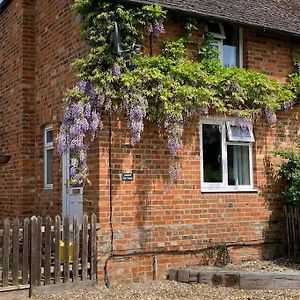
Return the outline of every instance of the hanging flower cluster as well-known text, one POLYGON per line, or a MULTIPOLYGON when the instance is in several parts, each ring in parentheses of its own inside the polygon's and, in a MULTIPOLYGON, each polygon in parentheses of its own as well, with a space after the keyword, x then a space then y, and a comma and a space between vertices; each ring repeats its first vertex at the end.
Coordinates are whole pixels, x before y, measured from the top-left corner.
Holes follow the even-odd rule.
POLYGON ((171 159, 169 173, 172 178, 178 178, 180 169, 177 157, 181 147, 184 125, 192 118, 207 114, 211 111, 217 114, 235 116, 237 125, 246 128, 252 125, 253 121, 263 116, 268 124, 276 123, 276 114, 278 110, 290 108, 300 94, 300 77, 299 73, 291 75, 289 83, 280 83, 260 73, 248 70, 235 68, 223 68, 218 61, 215 51, 207 41, 200 52, 202 56, 192 60, 187 52, 186 39, 182 38, 166 43, 160 56, 150 57, 135 52, 133 45, 140 42, 141 33, 138 28, 145 26, 146 33, 155 36, 164 33, 164 21, 167 13, 158 5, 150 5, 139 8, 127 8, 114 2, 105 2, 94 0, 75 0, 74 8, 82 17, 82 27, 90 48, 89 54, 76 62, 79 80, 77 84, 68 94, 62 124, 58 138, 58 152, 61 154, 69 151, 71 156, 71 182, 80 183, 87 179, 88 173, 86 158, 88 139, 92 139, 102 127, 101 116, 106 112, 118 111, 124 114, 132 137, 131 141, 133 145, 138 143, 144 130, 144 120, 155 122, 164 129, 167 137, 167 144, 171 159), (122 55, 116 51, 113 40, 116 21, 120 30, 122 55))
POLYGON ((95 85, 88 81, 80 80, 67 98, 59 134, 57 138, 57 150, 59 155, 70 152, 70 167, 69 172, 71 184, 83 184, 84 180, 88 177, 87 156, 87 147, 85 139, 87 134, 88 134, 92 140, 95 136, 98 130, 102 128, 101 115, 101 107, 104 103, 103 98, 97 93, 95 85))
POLYGON ((144 30, 147 35, 151 35, 152 33, 155 38, 156 38, 165 33, 164 22, 166 16, 166 12, 158 5, 149 5, 143 7, 141 13, 142 22, 144 25, 144 30))
POLYGON ((133 145, 137 144, 140 141, 141 137, 142 132, 143 134, 144 128, 144 118, 146 117, 146 113, 148 104, 146 99, 143 97, 138 97, 138 99, 135 99, 124 103, 124 108, 126 117, 128 122, 128 126, 130 130, 132 136, 131 143, 133 145))

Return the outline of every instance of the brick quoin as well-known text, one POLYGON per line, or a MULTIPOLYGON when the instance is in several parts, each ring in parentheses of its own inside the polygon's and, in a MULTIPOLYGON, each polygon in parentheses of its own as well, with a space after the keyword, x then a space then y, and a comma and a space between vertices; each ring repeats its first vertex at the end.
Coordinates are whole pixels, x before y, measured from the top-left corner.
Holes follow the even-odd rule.
MULTIPOLYGON (((126 122, 122 116, 114 114, 112 120, 111 169, 111 195, 110 190, 109 149, 109 121, 105 119, 103 129, 90 148, 89 161, 91 186, 85 188, 84 212, 97 214, 101 228, 98 233, 99 241, 99 279, 103 279, 105 266, 112 284, 144 281, 165 278, 168 268, 202 263, 203 255, 200 251, 193 253, 187 251, 224 243, 237 244, 229 249, 232 261, 274 257, 280 253, 282 238, 282 207, 276 175, 278 160, 271 154, 275 148, 292 148, 299 133, 300 110, 297 105, 290 111, 280 112, 276 125, 268 126, 262 123, 255 127, 256 142, 253 146, 254 184, 257 191, 233 193, 201 193, 200 182, 200 153, 199 120, 192 121, 185 128, 182 148, 180 152, 181 176, 175 183, 169 180, 169 157, 166 140, 161 138, 161 133, 153 124, 147 123, 141 142, 133 148, 129 146, 131 139, 126 122), (124 183, 121 179, 122 172, 134 172, 134 181, 124 183), (110 225, 110 200, 112 205, 112 222, 110 225), (111 240, 111 226, 114 232, 113 244, 111 240), (113 246, 115 258, 109 256, 113 246), (138 256, 131 253, 145 253, 138 256)), ((0 206, 1 216, 55 215, 61 213, 61 175, 60 158, 55 153, 54 164, 54 190, 44 190, 43 185, 43 134, 45 126, 53 123, 55 136, 58 132, 62 113, 64 92, 75 83, 74 71, 70 65, 75 59, 85 55, 87 47, 81 39, 77 18, 70 9, 71 1, 37 1, 12 0, 0 16, 0 134, 1 150, 11 155, 11 161, 0 169, 0 206)), ((300 51, 299 41, 281 34, 264 32, 258 29, 244 28, 244 67, 260 71, 283 82, 291 72, 292 56, 300 51)), ((182 24, 176 15, 171 16, 167 23, 165 35, 154 41, 153 53, 158 54, 164 41, 179 36, 182 32, 182 24)), ((204 22, 193 34, 193 39, 203 42, 204 22)), ((149 42, 144 40, 145 52, 149 54, 149 42)), ((191 56, 195 49, 191 48, 191 56)))

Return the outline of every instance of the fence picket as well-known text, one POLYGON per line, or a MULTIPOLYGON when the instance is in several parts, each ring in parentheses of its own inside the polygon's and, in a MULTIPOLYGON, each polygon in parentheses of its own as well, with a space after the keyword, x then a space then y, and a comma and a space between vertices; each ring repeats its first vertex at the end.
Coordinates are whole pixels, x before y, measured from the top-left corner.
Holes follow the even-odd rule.
POLYGON ((69 266, 69 247, 70 243, 69 236, 69 218, 67 215, 64 219, 64 226, 63 230, 64 236, 64 261, 63 274, 64 282, 68 282, 69 280, 69 271, 70 273, 69 266))
POLYGON ((79 257, 79 220, 78 216, 75 216, 73 222, 73 281, 75 282, 79 280, 79 267, 78 269, 79 257))
POLYGON ((298 208, 294 207, 292 213, 293 213, 292 216, 294 221, 293 228, 293 236, 294 244, 293 242, 294 246, 294 257, 296 257, 298 252, 298 245, 297 236, 298 238, 297 229, 298 225, 297 214, 297 209, 298 208))
POLYGON ((43 241, 42 240, 42 219, 39 215, 37 218, 37 285, 40 286, 41 284, 41 276, 42 258, 42 245, 43 241))
POLYGON ((23 285, 28 284, 28 271, 29 253, 29 228, 30 220, 27 218, 25 218, 23 224, 23 250, 22 269, 22 283, 23 285))
POLYGON ((13 255, 12 264, 13 262, 12 269, 12 283, 14 286, 18 286, 19 284, 19 243, 20 239, 19 236, 19 232, 20 222, 18 218, 15 218, 13 221, 13 233, 12 237, 13 249, 13 255))
MULTIPOLYGON (((16 289, 20 288, 20 284, 25 285, 30 284, 30 295, 33 295, 34 290, 43 283, 46 285, 70 282, 71 277, 73 282, 90 279, 95 281, 97 277, 97 255, 96 224, 96 215, 94 214, 89 218, 85 213, 81 226, 78 215, 71 221, 68 216, 63 219, 63 224, 60 216, 56 216, 53 220, 49 215, 45 218, 38 216, 34 216, 31 218, 26 218, 21 222, 19 218, 16 218, 11 221, 7 218, 3 220, 2 257, 2 283, 0 283, 4 288, 16 289)), ((297 239, 299 231, 296 230, 297 239)))
POLYGON ((82 280, 86 280, 87 278, 87 265, 88 247, 88 216, 85 214, 84 213, 83 219, 82 238, 82 257, 81 261, 82 273, 82 280))
POLYGON ((45 285, 49 285, 51 282, 51 224, 52 220, 50 216, 48 216, 46 217, 45 228, 45 260, 44 271, 45 285))
POLYGON ((54 264, 55 282, 56 284, 60 282, 60 249, 61 231, 61 220, 60 216, 56 216, 55 219, 55 256, 54 260, 55 260, 54 264))
POLYGON ((10 244, 10 220, 6 218, 7 219, 4 219, 3 238, 3 260, 2 283, 3 287, 9 286, 8 285, 9 265, 10 244))
POLYGON ((92 280, 96 280, 97 268, 97 256, 96 237, 96 216, 97 215, 93 214, 91 216, 91 220, 90 239, 90 247, 91 251, 90 252, 90 276, 92 280))
POLYGON ((31 248, 30 267, 30 280, 31 290, 36 287, 38 283, 36 282, 38 281, 37 276, 37 265, 38 247, 37 249, 38 233, 37 231, 38 227, 38 221, 36 217, 35 216, 31 218, 31 244, 31 248))
POLYGON ((287 240, 287 252, 289 257, 291 257, 291 241, 292 241, 290 237, 290 210, 287 206, 286 209, 286 220, 287 228, 286 232, 287 240))

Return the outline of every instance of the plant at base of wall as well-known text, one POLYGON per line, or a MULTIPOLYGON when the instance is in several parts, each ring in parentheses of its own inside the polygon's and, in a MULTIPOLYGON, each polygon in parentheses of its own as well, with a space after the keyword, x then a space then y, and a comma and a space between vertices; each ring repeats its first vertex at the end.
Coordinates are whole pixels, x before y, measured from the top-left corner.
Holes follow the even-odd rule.
POLYGON ((294 204, 298 206, 300 205, 300 144, 298 141, 297 147, 297 151, 285 150, 277 150, 274 154, 284 159, 280 166, 278 174, 284 183, 284 187, 283 196, 286 202, 294 204))
POLYGON ((176 159, 181 146, 184 126, 189 120, 212 112, 236 117, 239 122, 254 121, 262 115, 268 123, 275 123, 277 111, 290 106, 296 101, 299 90, 299 74, 292 75, 289 83, 280 83, 259 72, 235 68, 223 68, 218 61, 215 49, 211 46, 208 37, 198 57, 191 59, 188 54, 186 44, 190 42, 190 36, 185 32, 196 28, 195 21, 184 26, 185 36, 174 41, 170 41, 165 44, 160 55, 152 57, 137 52, 134 46, 142 41, 143 27, 152 25, 152 33, 162 34, 166 13, 161 7, 154 5, 139 7, 125 7, 117 3, 92 0, 75 0, 74 10, 81 15, 81 26, 83 35, 89 46, 89 53, 83 58, 77 60, 75 64, 79 81, 75 87, 67 93, 64 116, 58 140, 58 148, 60 154, 67 150, 67 146, 71 144, 74 161, 72 166, 73 181, 85 181, 88 176, 86 157, 89 136, 93 137, 101 128, 101 115, 116 112, 123 112, 127 120, 128 127, 132 135, 132 144, 138 144, 144 129, 144 120, 148 120, 157 124, 166 134, 168 147, 172 162, 176 163, 176 171, 170 167, 171 176, 178 176, 178 163, 176 159))

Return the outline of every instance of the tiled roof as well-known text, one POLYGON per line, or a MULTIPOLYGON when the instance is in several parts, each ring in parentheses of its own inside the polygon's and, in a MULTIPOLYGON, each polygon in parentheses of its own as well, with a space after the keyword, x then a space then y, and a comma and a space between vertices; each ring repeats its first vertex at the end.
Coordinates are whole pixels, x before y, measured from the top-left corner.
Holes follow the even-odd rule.
POLYGON ((146 4, 159 4, 169 9, 173 10, 182 11, 204 17, 229 21, 241 24, 261 27, 266 29, 284 32, 297 35, 300 35, 300 0, 184 0, 127 0, 128 2, 146 4))

